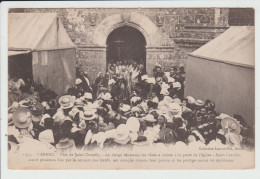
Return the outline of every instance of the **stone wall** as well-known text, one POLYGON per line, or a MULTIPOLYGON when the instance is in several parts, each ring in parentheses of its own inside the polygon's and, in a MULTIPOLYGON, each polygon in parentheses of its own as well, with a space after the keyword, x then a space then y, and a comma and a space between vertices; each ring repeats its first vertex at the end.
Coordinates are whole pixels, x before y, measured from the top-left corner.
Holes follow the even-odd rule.
MULTIPOLYGON (((102 8, 104 9, 23 9, 22 11, 27 13, 33 12, 37 13, 56 12, 61 19, 66 30, 74 43, 78 46, 77 53, 78 64, 80 64, 92 74, 91 79, 93 80, 98 72, 106 70, 106 39, 110 32, 116 28, 124 25, 128 25, 136 28, 142 32, 147 42, 146 53, 147 60, 146 65, 148 73, 151 73, 153 66, 158 61, 166 71, 172 65, 185 64, 186 55, 196 49, 203 45, 223 32, 228 28, 228 15, 229 9, 219 8, 146 8, 124 9, 102 8)), ((10 12, 15 12, 15 10, 10 10, 10 12)))

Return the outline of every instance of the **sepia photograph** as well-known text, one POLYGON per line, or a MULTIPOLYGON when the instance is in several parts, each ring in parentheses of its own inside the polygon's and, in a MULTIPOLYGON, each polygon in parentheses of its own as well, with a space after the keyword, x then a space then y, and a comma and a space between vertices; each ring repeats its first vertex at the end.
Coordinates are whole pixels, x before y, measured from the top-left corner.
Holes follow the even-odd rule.
POLYGON ((8 84, 4 84, 8 89, 8 111, 3 111, 8 113, 8 169, 90 169, 94 170, 131 169, 253 169, 255 164, 255 8, 203 7, 131 8, 8 8, 8 75, 8 84))

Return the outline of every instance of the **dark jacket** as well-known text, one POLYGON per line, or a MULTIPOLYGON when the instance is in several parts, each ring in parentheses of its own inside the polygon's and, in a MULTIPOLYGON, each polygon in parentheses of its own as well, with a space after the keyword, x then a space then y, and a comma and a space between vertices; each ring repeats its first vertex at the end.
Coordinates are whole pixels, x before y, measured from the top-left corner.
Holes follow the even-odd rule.
POLYGON ((91 88, 90 84, 88 84, 84 77, 85 76, 80 76, 80 78, 82 81, 82 86, 84 90, 84 91, 88 92, 92 92, 92 88, 91 88))

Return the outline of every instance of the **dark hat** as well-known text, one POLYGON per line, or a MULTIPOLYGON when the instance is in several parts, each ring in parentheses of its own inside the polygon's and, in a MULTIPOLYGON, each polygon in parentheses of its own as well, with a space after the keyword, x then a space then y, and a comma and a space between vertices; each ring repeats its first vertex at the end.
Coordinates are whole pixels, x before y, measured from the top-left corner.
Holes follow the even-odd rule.
POLYGON ((43 105, 39 102, 35 103, 32 107, 31 105, 30 109, 33 115, 39 116, 43 114, 44 110, 44 109, 43 105))
POLYGON ((180 118, 176 117, 178 118, 174 117, 172 119, 173 123, 176 127, 176 129, 177 129, 183 125, 183 123, 182 118, 180 118))
POLYGON ((206 107, 207 107, 208 110, 213 111, 215 108, 215 103, 213 102, 209 102, 206 107))
POLYGON ((177 129, 176 132, 178 136, 177 140, 178 138, 178 141, 183 141, 183 142, 187 139, 188 135, 188 132, 184 129, 177 129))
POLYGON ((41 116, 44 112, 44 108, 42 104, 38 102, 33 105, 28 108, 31 110, 33 117, 32 115, 32 120, 35 122, 39 122, 41 120, 41 116))
POLYGON ((53 127, 54 119, 50 118, 45 118, 44 121, 44 127, 48 128, 52 128, 53 127))
POLYGON ((72 125, 72 121, 69 120, 65 120, 61 125, 62 130, 67 130, 72 128, 73 126, 72 125))

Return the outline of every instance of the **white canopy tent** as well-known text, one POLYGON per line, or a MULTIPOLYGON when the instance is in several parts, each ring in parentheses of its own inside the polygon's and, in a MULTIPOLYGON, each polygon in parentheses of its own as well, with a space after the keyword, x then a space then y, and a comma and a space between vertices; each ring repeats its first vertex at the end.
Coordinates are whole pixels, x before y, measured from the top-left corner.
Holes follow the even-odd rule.
POLYGON ((220 35, 200 48, 189 54, 187 62, 185 89, 185 96, 191 95, 195 98, 204 100, 209 99, 215 102, 217 112, 222 112, 230 115, 239 114, 243 116, 250 126, 254 125, 254 117, 255 107, 254 103, 255 97, 254 67, 255 61, 255 29, 251 26, 235 26, 230 28, 220 35))
POLYGON ((9 61, 14 60, 21 60, 20 55, 31 53, 32 75, 35 82, 40 84, 55 91, 59 94, 65 93, 68 88, 74 85, 75 81, 76 61, 76 47, 71 40, 56 13, 8 13, 8 50, 9 61))

